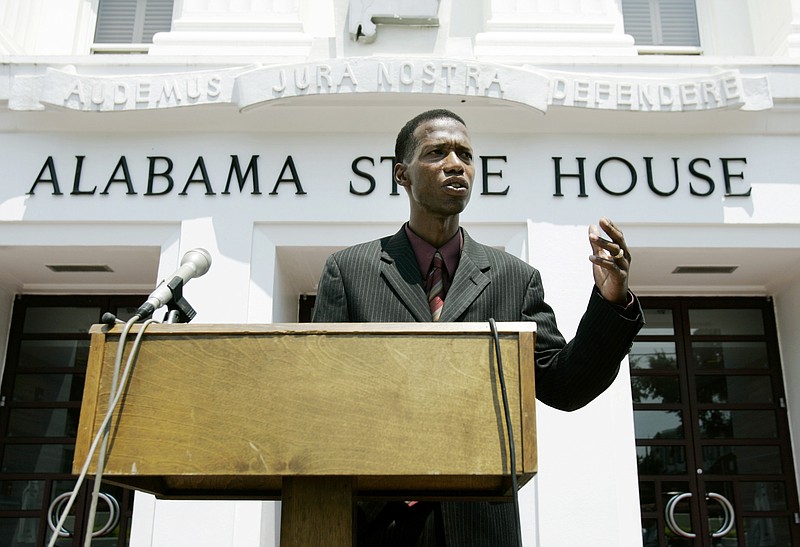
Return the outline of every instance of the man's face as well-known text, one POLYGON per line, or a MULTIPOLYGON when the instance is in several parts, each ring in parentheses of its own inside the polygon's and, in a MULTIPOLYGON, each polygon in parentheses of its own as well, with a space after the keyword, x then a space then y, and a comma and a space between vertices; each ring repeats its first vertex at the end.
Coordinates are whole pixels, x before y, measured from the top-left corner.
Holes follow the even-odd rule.
POLYGON ((474 177, 473 151, 466 127, 454 119, 446 118, 438 118, 423 123, 414 131, 414 137, 418 143, 410 157, 405 162, 396 164, 395 176, 398 183, 406 188, 410 199, 412 213, 441 217, 453 216, 463 211, 469 201, 474 177))

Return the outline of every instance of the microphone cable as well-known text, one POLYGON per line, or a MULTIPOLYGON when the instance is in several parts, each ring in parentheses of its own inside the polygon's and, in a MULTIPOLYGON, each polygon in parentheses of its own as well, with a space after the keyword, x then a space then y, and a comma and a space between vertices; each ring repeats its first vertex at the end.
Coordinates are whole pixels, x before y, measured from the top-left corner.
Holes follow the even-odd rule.
POLYGON ((510 456, 511 477, 511 481, 517 542, 518 547, 522 547, 521 521, 519 505, 516 466, 515 443, 513 433, 513 427, 511 421, 510 405, 509 405, 502 359, 500 348, 499 334, 495 320, 490 317, 489 324, 494 343, 498 374, 501 388, 503 407, 505 418, 510 456))
POLYGON ((85 479, 94 454, 99 444, 103 442, 95 476, 95 485, 92 497, 86 533, 85 547, 91 545, 96 510, 105 457, 110 429, 110 421, 124 391, 122 387, 126 385, 131 371, 138 356, 142 338, 147 327, 157 321, 149 319, 143 323, 133 343, 125 368, 120 378, 119 373, 124 354, 125 343, 131 327, 142 318, 137 313, 126 323, 120 336, 114 366, 111 389, 109 396, 109 407, 105 416, 91 445, 76 483, 55 527, 48 513, 48 524, 53 533, 47 547, 54 547, 62 533, 63 527, 85 479))

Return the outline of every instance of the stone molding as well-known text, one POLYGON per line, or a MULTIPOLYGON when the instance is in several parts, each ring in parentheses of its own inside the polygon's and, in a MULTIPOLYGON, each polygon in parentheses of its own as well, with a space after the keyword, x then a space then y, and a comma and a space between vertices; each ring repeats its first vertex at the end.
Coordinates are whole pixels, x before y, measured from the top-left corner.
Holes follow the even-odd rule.
POLYGON ((375 41, 377 34, 377 24, 387 24, 435 27, 439 25, 438 13, 440 0, 350 0, 348 14, 348 31, 351 40, 363 43, 371 43, 375 41))
POLYGON ((660 112, 686 112, 724 109, 763 110, 773 107, 767 76, 744 76, 737 70, 710 70, 705 74, 660 78, 541 70, 532 64, 518 67, 497 64, 443 59, 349 58, 281 65, 232 67, 227 69, 109 76, 81 75, 74 69, 47 68, 40 76, 17 75, 12 78, 8 109, 23 111, 59 109, 93 112, 134 111, 216 104, 225 104, 244 110, 279 100, 302 96, 362 94, 418 94, 481 97, 514 102, 545 113, 550 106, 625 111, 660 112))

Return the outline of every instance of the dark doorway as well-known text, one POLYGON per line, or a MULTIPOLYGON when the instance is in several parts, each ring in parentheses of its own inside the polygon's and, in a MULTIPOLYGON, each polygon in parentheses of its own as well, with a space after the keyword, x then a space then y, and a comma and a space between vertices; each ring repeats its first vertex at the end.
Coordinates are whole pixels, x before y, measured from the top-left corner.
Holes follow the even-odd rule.
POLYGON ((790 547, 799 545, 798 502, 772 300, 765 298, 642 298, 647 324, 637 338, 630 359, 644 547, 790 547))
MULTIPOLYGON (((7 547, 32 547, 46 545, 52 533, 48 523, 49 509, 67 497, 74 487, 76 478, 72 473, 72 463, 89 351, 89 326, 99 322, 103 313, 110 311, 122 319, 128 319, 147 296, 20 296, 15 300, 6 361, 0 395, 0 543, 7 547)), ((96 520, 94 545, 121 547, 128 545, 134 492, 103 484, 96 520)), ((76 547, 84 543, 86 521, 92 484, 87 480, 56 545, 60 547, 76 547)))

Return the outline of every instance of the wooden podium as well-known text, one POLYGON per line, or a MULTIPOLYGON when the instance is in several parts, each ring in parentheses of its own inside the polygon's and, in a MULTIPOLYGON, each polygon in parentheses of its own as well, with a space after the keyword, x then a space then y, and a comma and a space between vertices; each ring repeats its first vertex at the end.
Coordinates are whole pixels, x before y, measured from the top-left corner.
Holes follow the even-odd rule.
MULTIPOLYGON (((111 439, 103 480, 168 499, 282 499, 281 546, 353 546, 353 507, 356 499, 501 499, 510 497, 510 457, 493 341, 488 323, 420 323, 344 324, 205 325, 153 324, 146 331, 135 367, 111 424, 111 439)), ((535 425, 534 352, 535 323, 498 323, 516 450, 516 473, 520 487, 535 474, 537 461, 535 425)), ((82 466, 107 409, 114 360, 122 328, 97 325, 91 328, 91 347, 74 461, 76 473, 82 466)), ((93 461, 89 474, 97 472, 93 461)))

